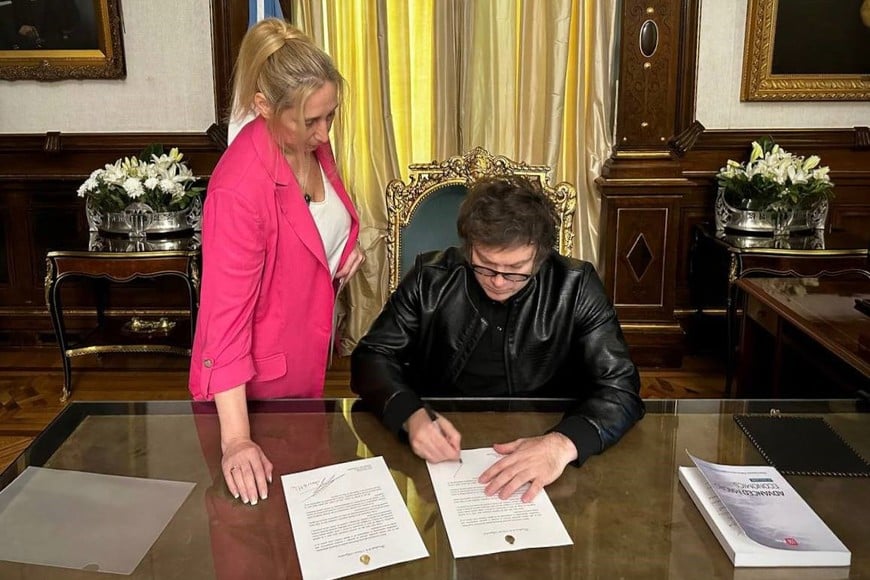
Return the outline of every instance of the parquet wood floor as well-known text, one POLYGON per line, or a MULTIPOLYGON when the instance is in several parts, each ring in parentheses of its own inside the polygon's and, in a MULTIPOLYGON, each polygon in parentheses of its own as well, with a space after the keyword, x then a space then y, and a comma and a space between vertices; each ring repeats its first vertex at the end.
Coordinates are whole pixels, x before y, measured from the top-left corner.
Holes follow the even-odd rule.
MULTIPOLYGON (((62 378, 60 356, 55 348, 0 349, 0 470, 6 467, 54 418, 64 406, 59 400, 62 378)), ((71 401, 141 400, 188 400, 187 379, 188 359, 165 355, 134 355, 115 354, 109 355, 80 357, 73 360, 73 380, 71 401)), ((681 369, 641 369, 642 397, 649 398, 719 398, 724 395, 724 366, 709 357, 687 357, 681 369)), ((349 387, 349 359, 337 358, 326 376, 325 397, 353 397, 349 387)))

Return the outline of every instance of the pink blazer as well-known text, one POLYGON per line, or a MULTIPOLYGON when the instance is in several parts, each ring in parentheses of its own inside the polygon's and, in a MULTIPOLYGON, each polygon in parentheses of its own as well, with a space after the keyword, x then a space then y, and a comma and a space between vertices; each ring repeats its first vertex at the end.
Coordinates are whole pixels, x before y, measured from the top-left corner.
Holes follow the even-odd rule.
MULTIPOLYGON (((199 311, 192 354, 189 388, 195 400, 211 400, 214 394, 246 383, 247 398, 322 397, 333 318, 336 286, 331 276, 321 237, 292 172, 272 138, 264 120, 259 117, 245 126, 219 161, 209 181, 203 216, 203 270, 199 311)), ((357 241, 359 219, 340 179, 329 143, 315 150, 316 158, 351 216, 349 238, 340 260, 343 265, 357 241)))

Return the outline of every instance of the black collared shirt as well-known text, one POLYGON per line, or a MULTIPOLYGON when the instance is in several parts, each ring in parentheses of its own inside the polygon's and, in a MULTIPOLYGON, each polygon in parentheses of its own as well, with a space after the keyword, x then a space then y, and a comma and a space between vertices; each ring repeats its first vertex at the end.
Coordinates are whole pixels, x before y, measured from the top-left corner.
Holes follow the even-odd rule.
POLYGON ((455 385, 456 396, 485 397, 500 397, 509 395, 505 362, 505 344, 507 324, 513 296, 503 303, 495 301, 488 297, 469 267, 470 275, 469 294, 474 305, 487 324, 486 330, 470 356, 455 385))

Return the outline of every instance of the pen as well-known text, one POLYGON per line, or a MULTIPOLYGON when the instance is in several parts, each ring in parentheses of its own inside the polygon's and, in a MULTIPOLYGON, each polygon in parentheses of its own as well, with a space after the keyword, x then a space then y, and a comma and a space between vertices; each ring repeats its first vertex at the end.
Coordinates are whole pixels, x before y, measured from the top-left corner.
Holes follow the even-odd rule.
POLYGON ((433 423, 437 420, 437 416, 432 408, 426 403, 424 403, 423 406, 428 416, 433 423))
MULTIPOLYGON (((432 422, 436 422, 438 417, 432 408, 426 403, 424 403, 423 406, 428 416, 432 422)), ((463 463, 462 459, 460 454, 458 461, 461 465, 463 463)))

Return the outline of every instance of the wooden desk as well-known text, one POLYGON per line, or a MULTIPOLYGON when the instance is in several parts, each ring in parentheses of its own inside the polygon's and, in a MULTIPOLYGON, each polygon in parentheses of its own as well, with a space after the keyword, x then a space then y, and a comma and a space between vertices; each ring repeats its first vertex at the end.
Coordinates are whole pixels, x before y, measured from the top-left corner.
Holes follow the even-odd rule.
POLYGON ((804 394, 818 394, 820 389, 828 396, 836 396, 834 389, 839 388, 843 394, 869 388, 870 384, 870 317, 854 308, 854 298, 870 298, 870 281, 849 281, 834 279, 800 278, 758 278, 738 280, 737 286, 745 294, 745 301, 739 355, 738 380, 738 396, 767 395, 797 394, 800 389, 808 390, 804 394), (763 344, 772 340, 773 357, 767 357, 763 344))
POLYGON ((724 308, 726 320, 726 394, 730 394, 735 365, 734 355, 739 289, 735 282, 743 278, 765 276, 804 277, 834 276, 865 277, 870 279, 870 263, 868 259, 868 236, 841 231, 830 232, 814 231, 807 235, 794 235, 785 240, 775 240, 771 237, 744 235, 729 231, 717 231, 713 224, 704 223, 695 227, 691 264, 692 302, 702 313, 724 308))
POLYGON ((198 236, 174 239, 134 241, 123 238, 105 238, 92 233, 88 250, 65 250, 48 252, 46 260, 45 298, 62 356, 64 379, 61 398, 65 401, 69 397, 71 386, 71 358, 90 354, 112 352, 158 352, 190 356, 198 304, 200 243, 198 236), (126 283, 139 278, 172 277, 180 279, 185 283, 189 302, 189 327, 182 337, 182 330, 174 328, 174 321, 167 322, 164 330, 149 321, 132 326, 127 322, 108 321, 104 315, 105 288, 97 288, 97 328, 79 344, 69 345, 65 331, 63 307, 60 290, 64 281, 74 278, 83 278, 120 283, 126 283))
MULTIPOLYGON (((365 578, 465 579, 592 578, 659 579, 737 578, 833 578, 870 576, 870 522, 864 506, 870 505, 870 486, 865 478, 790 476, 786 478, 852 552, 851 569, 735 569, 678 480, 676 467, 690 464, 686 451, 713 462, 749 465, 765 463, 731 417, 735 413, 767 413, 774 407, 783 414, 822 415, 859 454, 870 457, 870 413, 853 401, 719 401, 715 400, 647 401, 647 414, 619 443, 579 468, 569 467, 547 491, 573 542, 573 546, 528 550, 457 559, 452 554, 424 462, 351 400, 254 402, 250 405, 252 432, 276 468, 268 499, 253 507, 243 505, 228 494, 220 472, 219 426, 213 405, 184 402, 124 403, 71 403, 53 424, 0 477, 0 490, 29 465, 120 475, 194 482, 196 486, 130 578, 299 578, 292 531, 278 475, 329 464, 382 455, 430 554, 427 558, 371 572, 365 578)), ((431 401, 462 432, 464 448, 475 448, 520 436, 540 434, 557 422, 567 401, 431 401)), ((0 561, 0 578, 102 578, 106 575, 0 561)))

